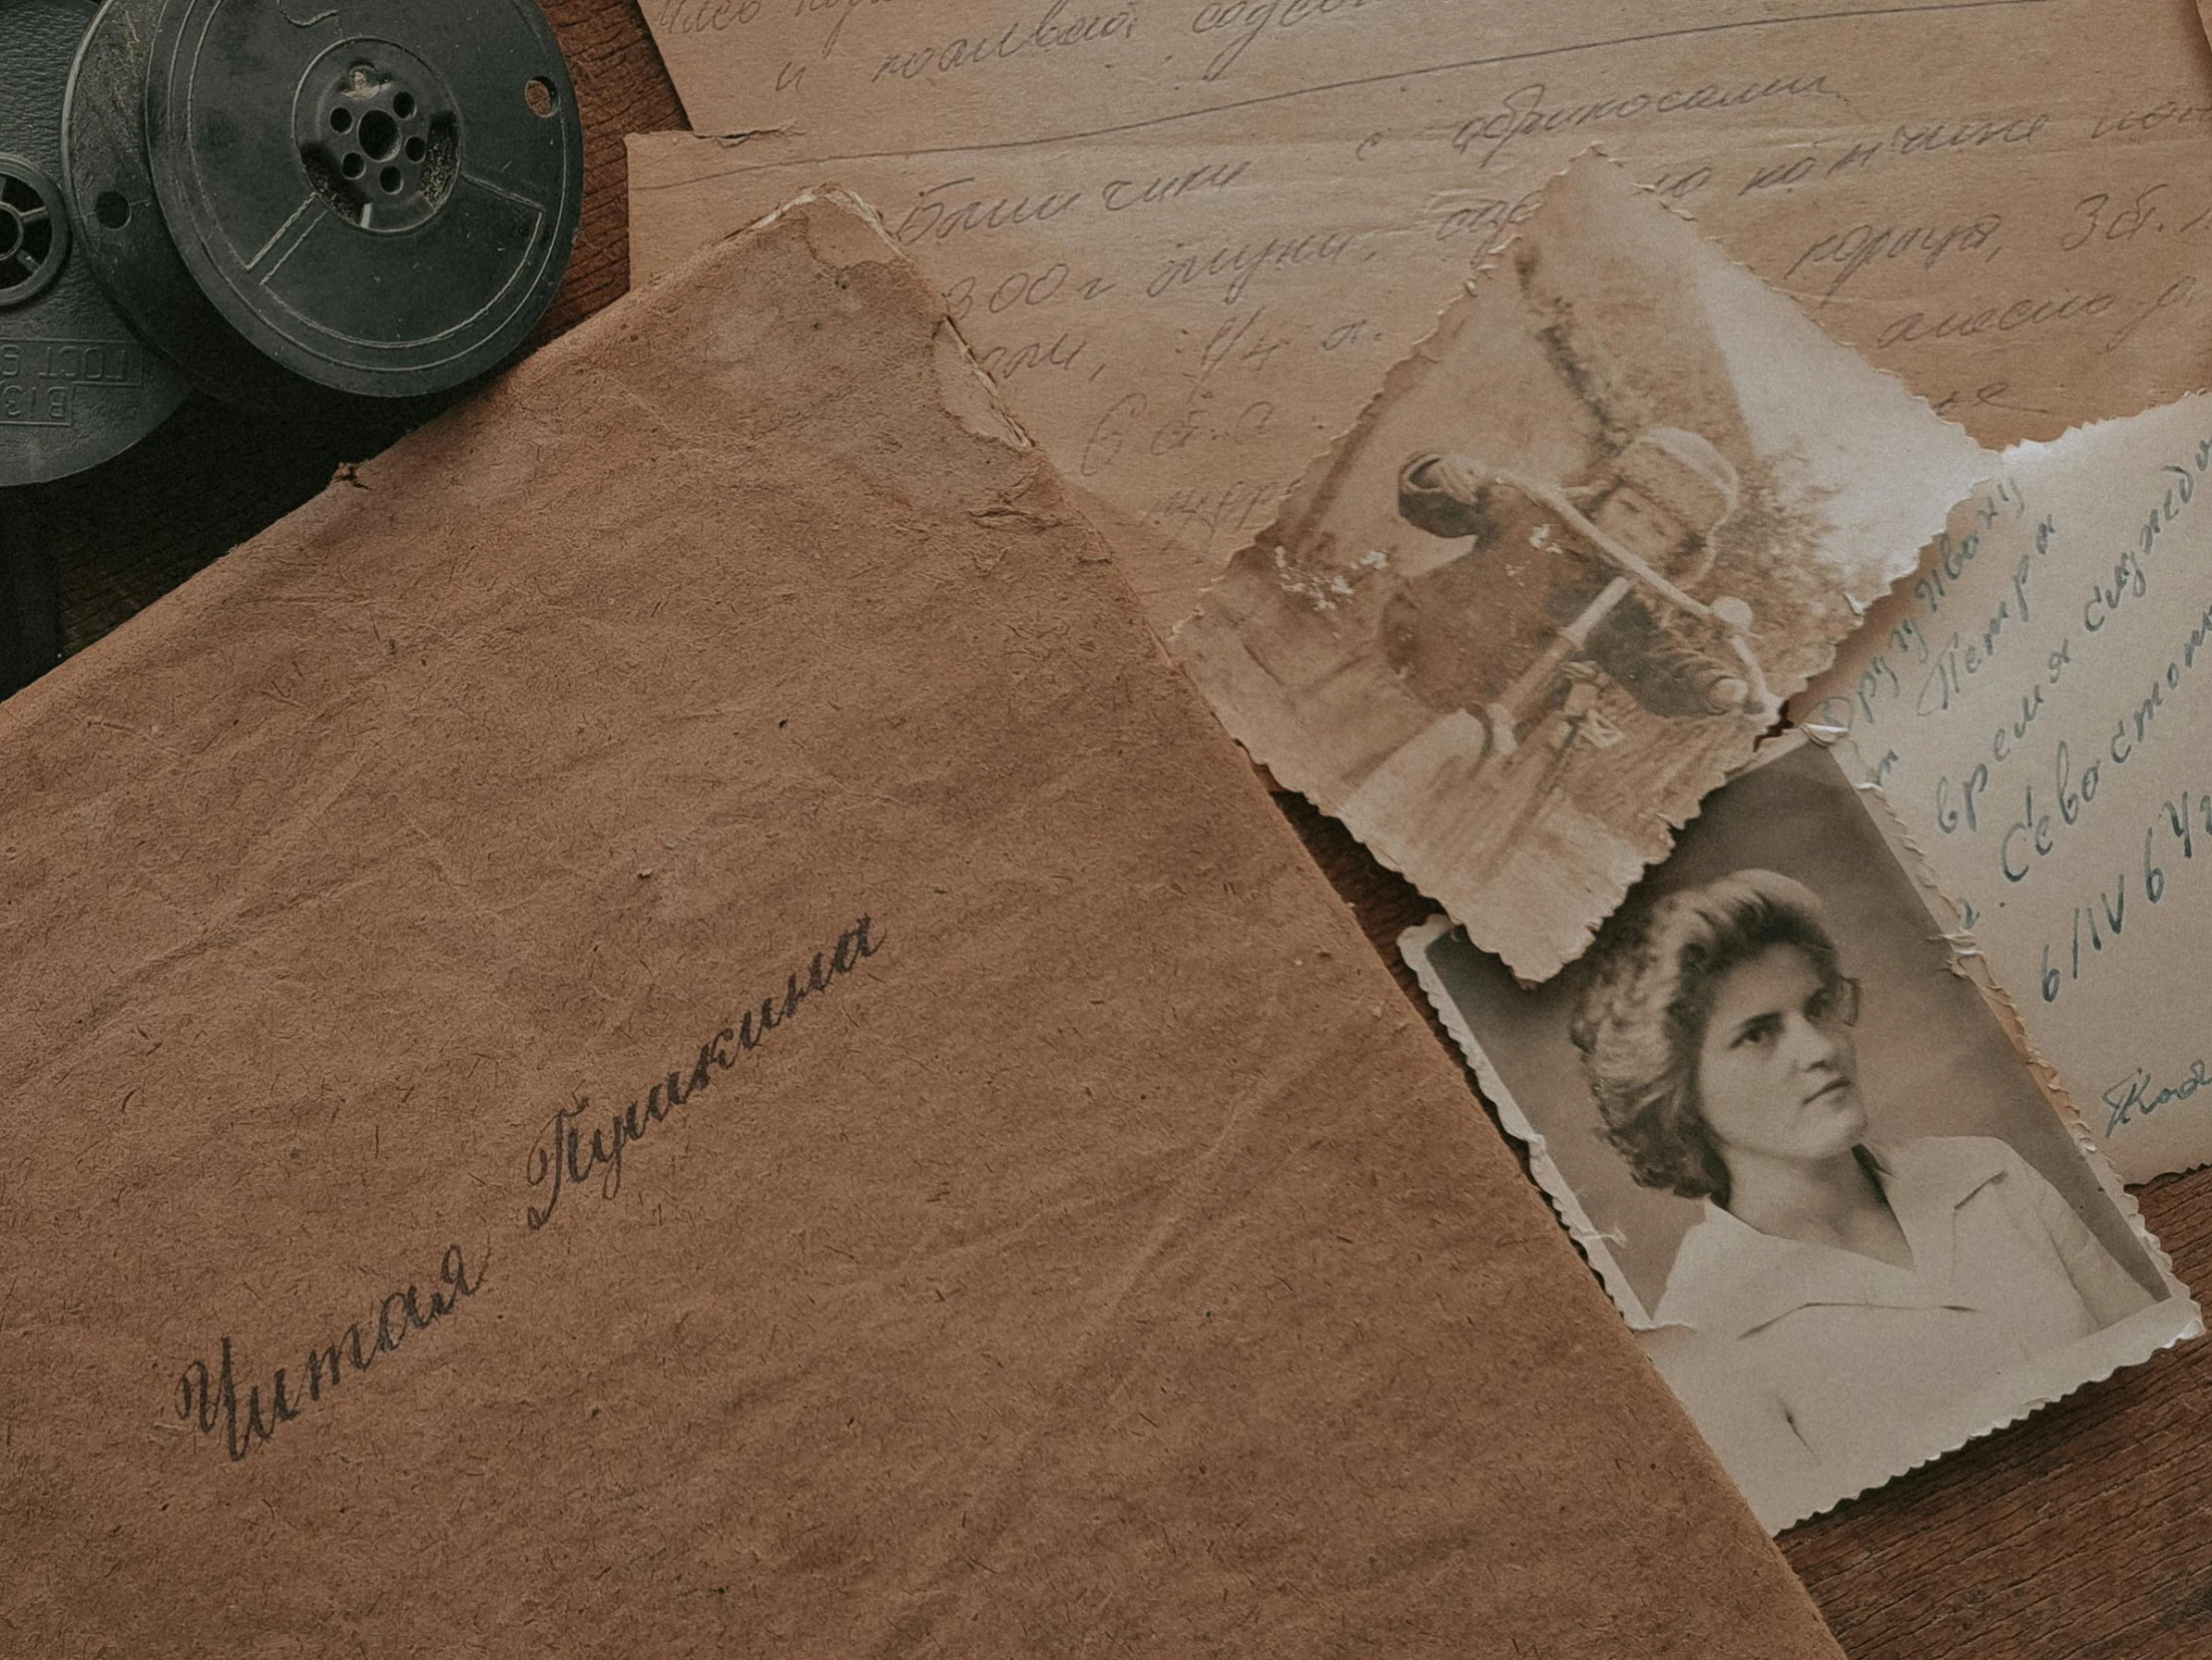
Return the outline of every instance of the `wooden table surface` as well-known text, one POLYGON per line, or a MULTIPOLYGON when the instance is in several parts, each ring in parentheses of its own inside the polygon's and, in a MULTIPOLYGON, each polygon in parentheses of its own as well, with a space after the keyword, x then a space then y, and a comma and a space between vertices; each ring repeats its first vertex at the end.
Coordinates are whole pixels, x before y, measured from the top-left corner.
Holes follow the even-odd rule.
MULTIPOLYGON (((2212 1656, 2212 1343, 2200 1342, 2087 1388, 2033 1417, 1783 1536, 1782 1546, 1853 1660, 2198 1660, 2212 1656)), ((147 444, 91 474, 23 493, 55 556, 67 649, 81 649, 201 567, 318 492, 341 464, 375 452, 394 434, 358 426, 303 429, 294 421, 245 415, 196 399, 147 444)), ((628 283, 625 134, 684 127, 683 111, 633 0, 543 0, 568 54, 587 128, 587 197, 577 254, 541 334, 557 333, 621 295, 628 283)), ((1298 798, 1276 797, 1424 1014, 1427 1008, 1396 956, 1394 935, 1435 908, 1298 798)), ((2212 1288, 2212 1169, 2140 1189, 2142 1208, 2186 1283, 2212 1288)))

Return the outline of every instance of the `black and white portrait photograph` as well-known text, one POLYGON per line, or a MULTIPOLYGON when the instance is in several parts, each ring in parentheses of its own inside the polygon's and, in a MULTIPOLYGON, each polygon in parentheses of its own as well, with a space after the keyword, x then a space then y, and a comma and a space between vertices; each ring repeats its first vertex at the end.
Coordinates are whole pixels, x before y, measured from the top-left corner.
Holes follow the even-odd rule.
POLYGON ((1574 956, 1703 796, 1745 761, 1785 700, 1825 665, 1863 607, 1909 570, 1950 507, 1989 467, 1986 453, 1889 377, 1850 356, 1803 314, 1598 155, 1547 184, 1541 205, 1328 455, 1175 634, 1174 650, 1232 732, 1283 784, 1306 795, 1528 978, 1543 979, 1574 956))
POLYGON ((1534 1174, 1667 1382, 1768 1526, 1779 1531, 2193 1332, 2195 1311, 2145 1237, 2117 1179, 2078 1142, 1975 980, 1964 974, 1909 873, 1831 755, 1801 740, 1727 785, 1577 964, 1547 984, 1528 988, 1443 919, 1405 935, 1405 953, 1506 1129, 1526 1143, 1534 1174))

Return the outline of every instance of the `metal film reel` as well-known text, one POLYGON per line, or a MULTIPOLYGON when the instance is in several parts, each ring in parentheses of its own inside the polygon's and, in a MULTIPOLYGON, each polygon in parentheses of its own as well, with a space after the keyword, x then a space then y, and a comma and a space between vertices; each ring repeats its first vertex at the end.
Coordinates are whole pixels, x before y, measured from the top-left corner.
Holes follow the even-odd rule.
POLYGON ((358 0, 319 9, 262 0, 0 0, 0 486, 46 481, 93 466, 137 442, 181 403, 188 383, 248 408, 289 408, 436 397, 489 372, 521 345, 555 292, 575 239, 582 203, 582 128, 560 47, 534 0, 358 0))
POLYGON ((445 391, 491 369, 521 343, 554 294, 575 237, 582 199, 582 129, 560 47, 533 0, 361 0, 317 9, 277 0, 166 0, 152 38, 144 98, 146 150, 160 212, 183 263, 207 299, 238 335, 295 376, 339 391, 394 398, 445 391))
POLYGON ((78 52, 63 113, 64 174, 80 219, 79 248, 110 299, 141 338, 152 341, 203 391, 244 407, 292 407, 316 400, 316 390, 240 337, 203 293, 169 234, 155 190, 146 140, 145 91, 155 29, 170 0, 111 0, 102 6, 78 52))
POLYGON ((62 179, 62 114, 73 61, 96 11, 92 0, 0 0, 0 488, 44 482, 88 469, 137 443, 172 413, 186 395, 185 382, 172 366, 134 335, 102 289, 73 230, 62 179))

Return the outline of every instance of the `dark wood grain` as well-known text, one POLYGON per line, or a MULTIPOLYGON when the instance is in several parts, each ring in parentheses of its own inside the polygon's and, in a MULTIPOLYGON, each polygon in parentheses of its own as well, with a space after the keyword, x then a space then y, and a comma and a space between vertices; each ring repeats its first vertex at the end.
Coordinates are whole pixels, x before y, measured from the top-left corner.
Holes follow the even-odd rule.
MULTIPOLYGON (((2058 1405, 1784 1536, 1782 1546, 1855 1660, 2202 1660, 2212 1644, 2212 1348, 2198 1343, 2083 1390, 2058 1405)), ((380 448, 392 431, 310 429, 195 403, 150 444, 89 476, 39 492, 37 504, 58 556, 68 645, 79 648, 321 488, 337 465, 380 448)), ((541 334, 569 328, 627 287, 625 133, 682 127, 682 110, 632 0, 548 0, 547 9, 568 51, 588 132, 588 197, 576 258, 541 334)), ((1396 956, 1395 935, 1436 908, 1304 802, 1280 793, 1277 800, 1418 1007, 1427 1008, 1396 956)), ((2212 1171, 2155 1183, 2140 1195, 2146 1215, 2191 1284, 2212 1282, 2212 1171)))

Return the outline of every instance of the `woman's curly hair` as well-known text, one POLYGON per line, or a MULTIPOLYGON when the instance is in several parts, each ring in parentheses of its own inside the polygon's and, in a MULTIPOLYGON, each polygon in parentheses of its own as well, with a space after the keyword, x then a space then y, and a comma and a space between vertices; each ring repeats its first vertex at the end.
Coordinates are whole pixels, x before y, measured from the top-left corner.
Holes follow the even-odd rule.
POLYGON ((1843 980, 1837 947, 1817 896, 1800 882, 1770 870, 1751 868, 1664 897, 1598 957, 1569 1027, 1610 1143, 1623 1155, 1637 1184, 1727 1206, 1731 1192, 1728 1170, 1699 1108, 1696 1067, 1719 979, 1728 971, 1778 943, 1802 949, 1831 989, 1843 980))

